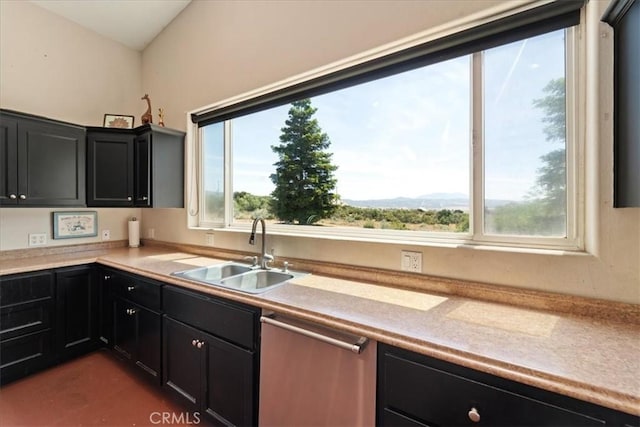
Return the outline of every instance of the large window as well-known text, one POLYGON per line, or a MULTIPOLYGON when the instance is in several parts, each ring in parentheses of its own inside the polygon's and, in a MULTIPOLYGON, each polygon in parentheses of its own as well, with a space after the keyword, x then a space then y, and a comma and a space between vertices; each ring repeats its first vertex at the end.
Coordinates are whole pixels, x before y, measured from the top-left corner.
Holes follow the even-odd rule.
POLYGON ((437 239, 517 245, 576 247, 576 142, 573 131, 575 54, 573 29, 560 29, 427 64, 275 106, 202 125, 199 134, 201 165, 200 225, 207 227, 241 227, 257 216, 264 217, 282 231, 397 240, 425 241, 437 239))

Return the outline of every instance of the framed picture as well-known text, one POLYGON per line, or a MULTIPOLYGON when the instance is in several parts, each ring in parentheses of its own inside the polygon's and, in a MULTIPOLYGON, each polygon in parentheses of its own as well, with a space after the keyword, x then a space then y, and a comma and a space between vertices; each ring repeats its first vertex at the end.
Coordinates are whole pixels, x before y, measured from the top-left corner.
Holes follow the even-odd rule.
POLYGON ((59 239, 89 237, 97 236, 97 211, 80 211, 76 212, 66 211, 64 212, 53 212, 53 239, 59 239))
POLYGON ((134 124, 134 116, 124 115, 109 114, 105 114, 104 119, 103 126, 109 128, 115 128, 132 129, 134 124))

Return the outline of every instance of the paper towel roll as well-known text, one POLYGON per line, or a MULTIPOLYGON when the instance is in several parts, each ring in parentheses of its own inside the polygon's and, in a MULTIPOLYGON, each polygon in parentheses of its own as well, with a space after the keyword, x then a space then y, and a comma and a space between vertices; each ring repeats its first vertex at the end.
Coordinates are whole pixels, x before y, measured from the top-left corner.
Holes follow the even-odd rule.
POLYGON ((129 243, 129 247, 134 248, 139 247, 140 243, 140 221, 134 220, 130 220, 132 221, 128 221, 128 229, 129 243))

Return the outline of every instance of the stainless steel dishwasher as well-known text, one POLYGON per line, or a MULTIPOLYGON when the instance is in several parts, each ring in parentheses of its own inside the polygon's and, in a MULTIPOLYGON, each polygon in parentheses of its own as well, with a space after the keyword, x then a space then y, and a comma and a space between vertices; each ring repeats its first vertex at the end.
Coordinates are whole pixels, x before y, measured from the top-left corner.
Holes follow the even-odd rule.
POLYGON ((261 427, 308 426, 375 426, 376 342, 365 338, 333 330, 316 324, 272 314, 262 316, 259 422, 261 427))

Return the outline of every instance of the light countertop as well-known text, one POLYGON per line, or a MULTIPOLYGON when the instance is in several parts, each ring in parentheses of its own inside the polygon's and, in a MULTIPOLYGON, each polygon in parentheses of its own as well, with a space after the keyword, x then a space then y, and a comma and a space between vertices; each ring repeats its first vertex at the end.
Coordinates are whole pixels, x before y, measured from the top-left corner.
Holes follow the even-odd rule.
MULTIPOLYGON (((640 415, 640 324, 626 320, 585 315, 536 309, 450 294, 387 286, 314 274, 304 276, 261 294, 254 295, 212 286, 201 285, 171 276, 172 272, 223 262, 220 258, 199 255, 166 247, 144 247, 135 249, 126 248, 53 254, 0 261, 0 275, 96 262, 170 283, 323 324, 495 375, 635 415, 640 415)), ((631 311, 639 310, 638 306, 631 306, 631 311)), ((637 318, 637 311, 630 317, 637 318)))

